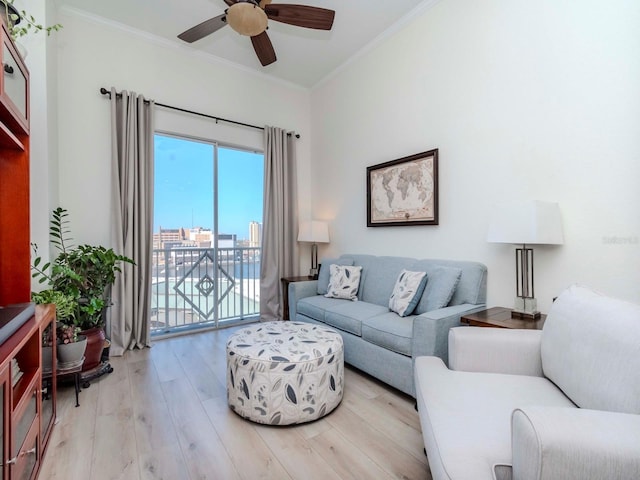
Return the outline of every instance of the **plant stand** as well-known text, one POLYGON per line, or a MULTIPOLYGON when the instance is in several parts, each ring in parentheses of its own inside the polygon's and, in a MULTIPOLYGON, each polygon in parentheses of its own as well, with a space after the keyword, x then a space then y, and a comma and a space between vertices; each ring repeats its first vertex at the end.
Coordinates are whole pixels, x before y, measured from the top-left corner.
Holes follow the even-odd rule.
MULTIPOLYGON (((81 374, 82 364, 71 368, 65 369, 58 369, 56 372, 56 378, 59 383, 64 382, 72 377, 74 383, 76 404, 75 407, 79 407, 80 378, 81 374)), ((52 377, 50 369, 48 372, 43 371, 42 378, 43 384, 52 385, 52 377)))
POLYGON ((91 369, 81 372, 80 379, 82 383, 82 388, 89 388, 91 381, 101 377, 106 374, 109 374, 113 372, 113 368, 108 361, 101 361, 99 364, 91 369))

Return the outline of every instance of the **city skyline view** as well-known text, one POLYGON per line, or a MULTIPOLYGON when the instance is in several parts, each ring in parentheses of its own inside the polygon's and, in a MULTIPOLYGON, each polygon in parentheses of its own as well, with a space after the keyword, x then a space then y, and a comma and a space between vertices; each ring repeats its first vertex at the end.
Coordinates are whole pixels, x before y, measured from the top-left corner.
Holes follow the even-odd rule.
MULTIPOLYGON (((212 143, 165 135, 155 134, 155 157, 154 226, 153 231, 158 232, 160 228, 167 229, 200 227, 213 230, 214 226, 214 158, 216 146, 212 143)), ((218 234, 235 234, 238 240, 249 238, 249 226, 252 221, 262 224, 262 215, 264 167, 263 154, 224 147, 217 145, 218 161, 218 234)))

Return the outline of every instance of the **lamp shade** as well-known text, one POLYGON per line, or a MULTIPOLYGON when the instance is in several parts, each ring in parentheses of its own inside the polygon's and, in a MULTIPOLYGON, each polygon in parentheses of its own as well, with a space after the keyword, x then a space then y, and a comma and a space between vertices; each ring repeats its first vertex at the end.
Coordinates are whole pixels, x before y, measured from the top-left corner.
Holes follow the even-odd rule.
POLYGON ((298 238, 298 242, 323 243, 329 243, 328 223, 320 221, 306 221, 300 223, 298 238))
POLYGON ((487 236, 487 242, 521 244, 563 244, 563 233, 560 209, 557 203, 540 201, 524 201, 522 202, 512 202, 496 205, 491 220, 487 236))

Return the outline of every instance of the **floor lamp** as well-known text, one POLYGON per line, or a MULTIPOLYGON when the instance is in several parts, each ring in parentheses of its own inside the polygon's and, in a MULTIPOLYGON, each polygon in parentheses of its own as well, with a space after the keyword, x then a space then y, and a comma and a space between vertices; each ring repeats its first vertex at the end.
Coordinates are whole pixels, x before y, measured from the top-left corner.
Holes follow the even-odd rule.
POLYGON ((311 254, 311 263, 310 276, 316 277, 318 274, 317 243, 329 243, 328 223, 320 221, 306 221, 300 223, 298 238, 298 242, 305 242, 312 243, 311 254))
POLYGON ((533 249, 526 246, 536 244, 557 245, 563 243, 563 234, 560 210, 557 203, 538 201, 502 203, 495 207, 487 236, 488 242, 517 244, 523 246, 516 248, 516 295, 512 317, 536 319, 540 317, 534 292, 534 274, 533 249))

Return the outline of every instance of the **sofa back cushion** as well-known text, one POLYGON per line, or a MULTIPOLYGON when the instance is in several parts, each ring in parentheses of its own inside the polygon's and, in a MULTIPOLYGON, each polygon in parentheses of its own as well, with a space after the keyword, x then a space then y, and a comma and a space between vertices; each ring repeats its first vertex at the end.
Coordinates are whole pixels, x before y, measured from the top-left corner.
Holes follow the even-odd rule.
MULTIPOLYGON (((422 296, 423 300, 429 288, 429 271, 439 266, 461 269, 461 274, 459 280, 448 305, 457 305, 465 303, 476 304, 484 304, 486 300, 486 281, 487 271, 486 266, 478 262, 434 259, 417 260, 413 258, 393 256, 380 256, 352 254, 345 254, 339 258, 353 261, 353 265, 359 265, 363 267, 358 298, 363 301, 383 306, 387 306, 395 285, 396 280, 403 269, 414 271, 427 271, 427 286, 422 296)), ((425 313, 427 303, 421 300, 413 313, 418 314, 425 313)))
POLYGON ((439 266, 435 266, 427 268, 427 284, 422 297, 416 308, 416 313, 422 313, 446 307, 450 302, 461 278, 462 270, 459 268, 439 266))
POLYGON ((363 301, 387 307, 397 279, 403 269, 410 270, 409 266, 415 263, 415 259, 402 257, 384 256, 360 255, 346 255, 345 257, 353 259, 354 265, 363 267, 358 295, 358 298, 363 301))
MULTIPOLYGON (((426 271, 428 276, 427 285, 422 299, 416 308, 414 313, 421 314, 426 312, 433 307, 433 302, 427 300, 434 286, 429 287, 429 275, 431 270, 431 277, 435 279, 434 269, 440 267, 444 267, 452 269, 460 269, 461 273, 454 290, 453 295, 447 305, 476 304, 482 304, 486 303, 486 289, 487 269, 485 265, 478 262, 434 259, 416 260, 411 269, 426 271)), ((447 274, 447 278, 451 277, 447 274)))
POLYGON ((541 348, 542 367, 545 376, 553 382, 578 406, 582 408, 640 414, 640 306, 605 296, 584 287, 574 285, 565 290, 552 305, 542 331, 541 348))

